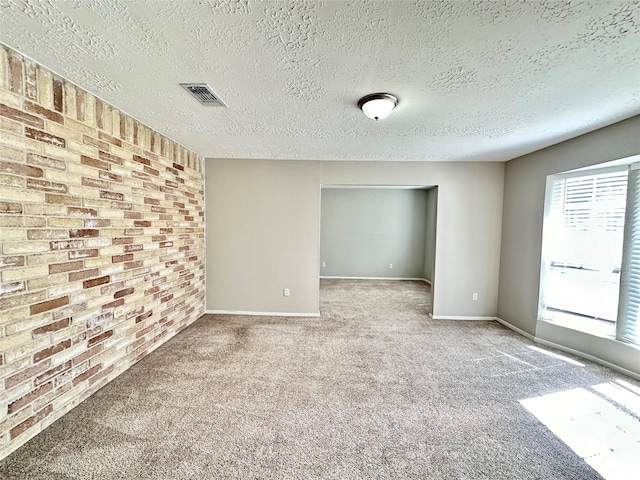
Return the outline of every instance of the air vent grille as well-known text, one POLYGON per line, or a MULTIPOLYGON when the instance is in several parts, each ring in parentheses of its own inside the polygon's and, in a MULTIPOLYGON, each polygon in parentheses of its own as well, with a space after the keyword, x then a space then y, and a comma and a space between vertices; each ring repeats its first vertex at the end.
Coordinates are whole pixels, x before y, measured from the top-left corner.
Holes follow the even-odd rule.
POLYGON ((225 105, 211 89, 207 84, 181 84, 181 86, 194 96, 202 105, 209 106, 219 106, 224 107, 225 105))

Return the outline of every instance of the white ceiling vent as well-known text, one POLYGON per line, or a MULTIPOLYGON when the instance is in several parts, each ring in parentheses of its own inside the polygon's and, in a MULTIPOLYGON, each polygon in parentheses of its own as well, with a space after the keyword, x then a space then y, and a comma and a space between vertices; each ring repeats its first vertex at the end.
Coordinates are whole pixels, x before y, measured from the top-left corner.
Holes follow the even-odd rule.
POLYGON ((184 83, 180 85, 184 88, 203 105, 208 106, 213 106, 224 107, 226 106, 211 89, 207 84, 198 84, 184 83))

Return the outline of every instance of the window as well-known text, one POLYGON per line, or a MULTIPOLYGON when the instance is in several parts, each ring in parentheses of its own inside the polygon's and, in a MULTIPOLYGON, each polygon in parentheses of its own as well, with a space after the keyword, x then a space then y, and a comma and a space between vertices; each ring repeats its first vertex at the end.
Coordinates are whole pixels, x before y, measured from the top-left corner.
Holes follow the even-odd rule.
POLYGON ((627 164, 603 169, 577 171, 551 176, 548 183, 541 273, 540 318, 562 324, 568 327, 633 343, 640 343, 637 318, 640 313, 640 170, 630 169, 627 164))

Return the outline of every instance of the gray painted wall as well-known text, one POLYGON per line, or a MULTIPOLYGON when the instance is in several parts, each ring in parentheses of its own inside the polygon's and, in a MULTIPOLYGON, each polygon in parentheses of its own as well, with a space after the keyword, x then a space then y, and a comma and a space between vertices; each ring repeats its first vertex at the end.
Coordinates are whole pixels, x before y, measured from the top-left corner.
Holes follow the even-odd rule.
MULTIPOLYGON (((630 119, 522 157, 506 162, 505 169, 504 200, 498 307, 498 317, 529 334, 538 336, 567 345, 566 339, 573 337, 577 339, 585 336, 561 331, 559 327, 543 322, 537 322, 544 202, 546 179, 548 175, 640 154, 640 116, 630 119), (558 335, 551 339, 554 329, 558 335)), ((588 342, 583 340, 567 346, 596 356, 607 355, 600 347, 598 352, 588 352, 588 342)), ((635 357, 627 357, 636 362, 636 370, 640 370, 640 354, 636 353, 635 357)))
POLYGON ((430 282, 433 283, 433 275, 435 264, 436 234, 437 208, 438 187, 434 187, 426 191, 426 221, 425 244, 425 250, 423 272, 423 277, 430 282))
POLYGON ((425 247, 427 190, 379 188, 322 188, 321 193, 320 259, 321 263, 320 276, 405 278, 423 278, 425 247))
POLYGON ((504 163, 426 162, 356 162, 207 159, 206 164, 207 283, 207 310, 299 313, 315 313, 319 308, 320 234, 320 185, 439 185, 433 309, 434 316, 495 316, 497 311, 498 282, 504 163), (283 288, 291 288, 291 297, 282 297, 283 288), (472 301, 472 292, 479 292, 478 301, 472 301))

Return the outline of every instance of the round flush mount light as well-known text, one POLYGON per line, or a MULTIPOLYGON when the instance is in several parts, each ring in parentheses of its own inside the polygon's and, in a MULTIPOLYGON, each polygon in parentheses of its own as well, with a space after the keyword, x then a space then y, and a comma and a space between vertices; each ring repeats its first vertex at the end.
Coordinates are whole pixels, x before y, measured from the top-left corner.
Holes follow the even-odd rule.
POLYGON ((366 116, 372 119, 377 120, 383 119, 388 116, 398 103, 398 98, 392 94, 386 93, 373 93, 375 94, 370 94, 363 97, 358 101, 358 106, 366 116))

